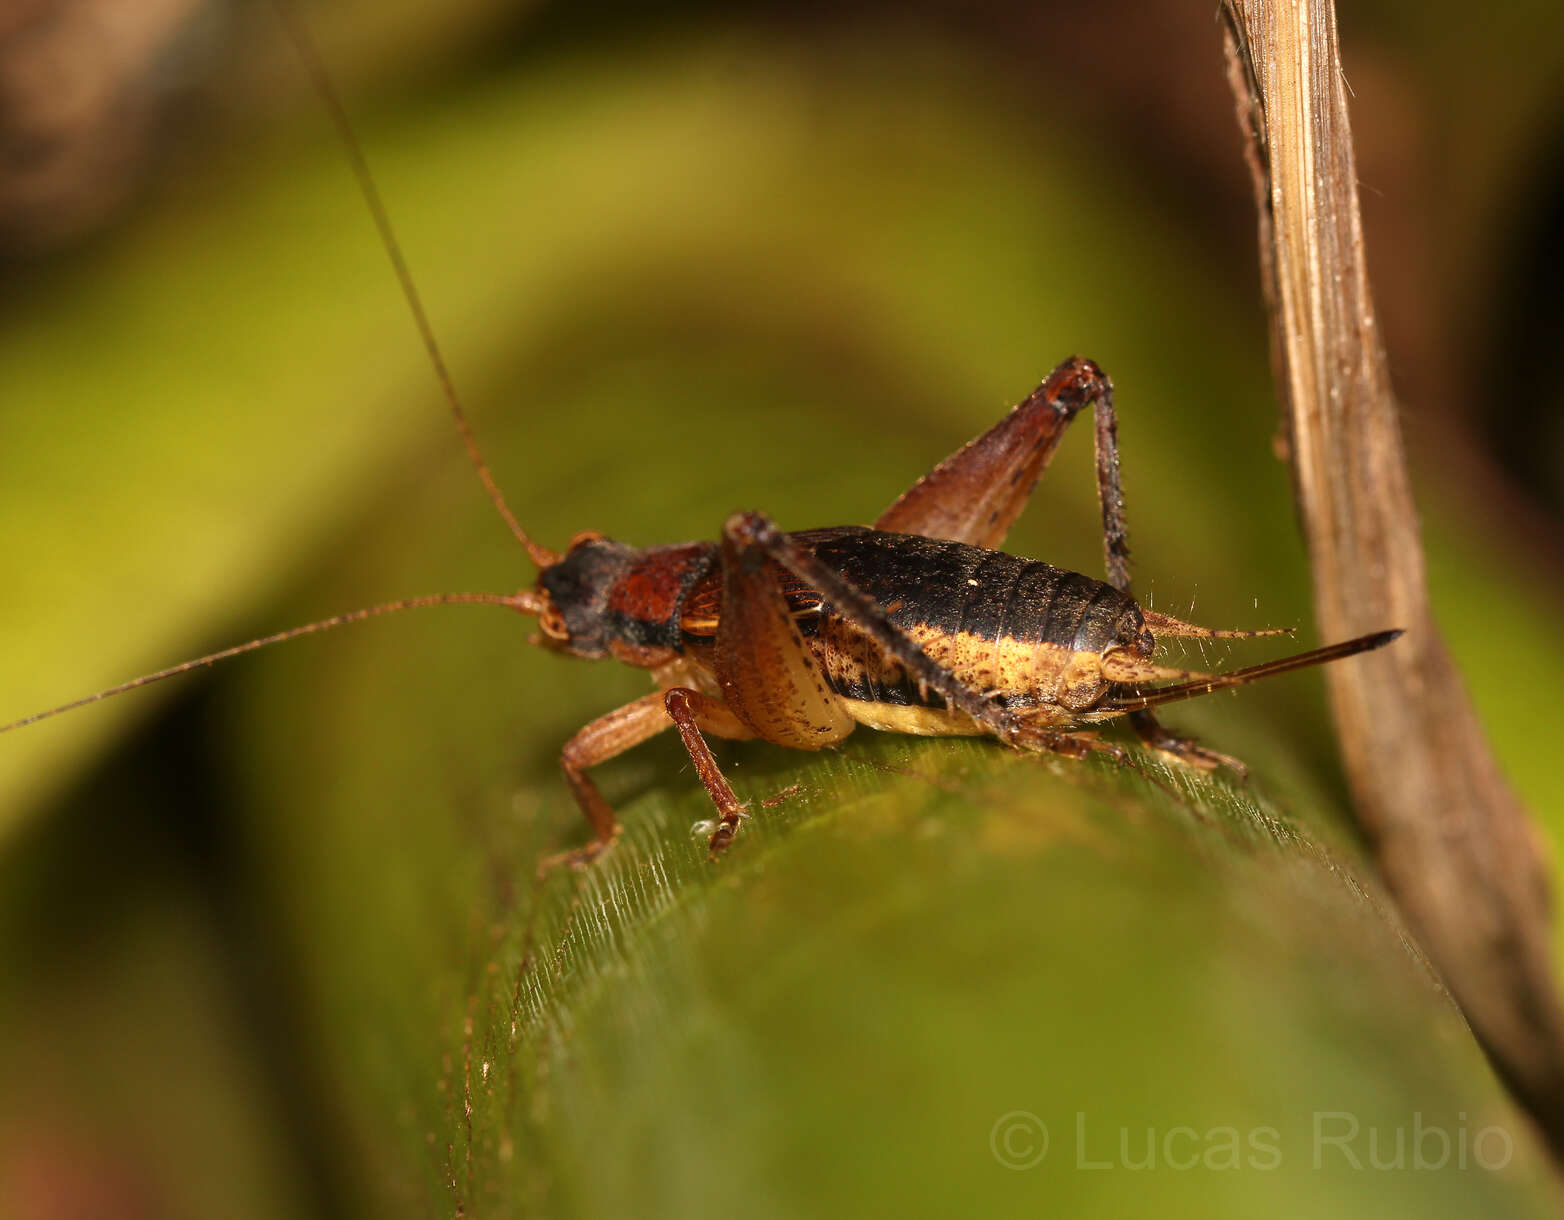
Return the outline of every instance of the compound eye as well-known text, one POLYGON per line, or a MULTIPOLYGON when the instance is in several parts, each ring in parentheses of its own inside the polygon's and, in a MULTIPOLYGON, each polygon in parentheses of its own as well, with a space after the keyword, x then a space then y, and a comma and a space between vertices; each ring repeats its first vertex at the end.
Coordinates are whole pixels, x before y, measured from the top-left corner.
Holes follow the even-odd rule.
POLYGON ((569 633, 563 616, 557 608, 551 605, 540 614, 538 621, 540 628, 546 637, 566 642, 569 638, 569 633))

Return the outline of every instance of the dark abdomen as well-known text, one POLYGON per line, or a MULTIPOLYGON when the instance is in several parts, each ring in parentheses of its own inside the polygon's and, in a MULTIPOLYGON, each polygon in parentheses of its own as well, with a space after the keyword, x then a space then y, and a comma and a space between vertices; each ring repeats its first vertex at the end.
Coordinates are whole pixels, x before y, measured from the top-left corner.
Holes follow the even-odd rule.
MULTIPOLYGON (((1103 582, 1047 564, 956 542, 841 526, 793 535, 877 602, 885 616, 936 660, 978 691, 998 691, 1006 704, 1019 709, 1085 697, 1078 665, 1065 675, 1077 653, 1098 654, 1112 643, 1132 641, 1141 628, 1141 614, 1134 600, 1103 582)), ((939 704, 939 696, 927 697, 852 622, 822 606, 818 592, 784 576, 788 598, 832 688, 845 698, 895 704, 939 704)))

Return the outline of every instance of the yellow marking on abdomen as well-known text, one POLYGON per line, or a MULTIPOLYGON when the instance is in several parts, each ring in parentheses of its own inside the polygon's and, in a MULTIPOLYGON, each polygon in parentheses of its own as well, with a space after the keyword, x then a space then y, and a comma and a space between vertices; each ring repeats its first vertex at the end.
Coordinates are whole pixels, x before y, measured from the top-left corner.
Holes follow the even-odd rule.
POLYGON ((886 704, 844 698, 843 705, 848 714, 858 723, 880 731, 926 736, 968 736, 983 735, 990 732, 963 712, 926 706, 886 704))
MULTIPOLYGON (((1070 649, 1050 642, 1007 637, 994 638, 919 624, 904 630, 928 657, 976 692, 1001 694, 1024 706, 1081 710, 1090 706, 1108 688, 1096 653, 1070 649)), ((866 633, 845 618, 828 616, 815 642, 816 658, 837 689, 893 688, 906 682, 905 671, 866 633)))

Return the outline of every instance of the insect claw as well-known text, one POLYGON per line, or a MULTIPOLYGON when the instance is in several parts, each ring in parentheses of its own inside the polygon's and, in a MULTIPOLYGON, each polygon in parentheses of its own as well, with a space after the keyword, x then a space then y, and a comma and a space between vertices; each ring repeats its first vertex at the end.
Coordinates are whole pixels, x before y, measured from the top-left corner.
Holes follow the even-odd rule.
POLYGON ((1248 779, 1247 765, 1235 757, 1204 747, 1191 738, 1170 735, 1146 743, 1159 752, 1175 760, 1202 771, 1212 772, 1225 767, 1241 780, 1248 779))
POLYGON ((751 818, 751 813, 747 802, 738 806, 728 813, 719 818, 697 820, 691 827, 691 836, 713 836, 721 831, 724 826, 732 826, 735 831, 740 823, 751 818))
POLYGON ((713 862, 717 861, 721 853, 731 844, 743 823, 751 817, 747 804, 737 804, 718 819, 698 822, 694 828, 697 834, 710 832, 708 843, 709 859, 713 862))

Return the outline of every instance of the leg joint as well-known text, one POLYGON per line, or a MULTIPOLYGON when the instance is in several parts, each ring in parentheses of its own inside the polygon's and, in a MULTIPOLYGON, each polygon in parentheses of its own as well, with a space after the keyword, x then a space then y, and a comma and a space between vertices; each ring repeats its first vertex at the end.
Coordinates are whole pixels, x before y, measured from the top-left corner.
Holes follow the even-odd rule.
POLYGON ((1071 419, 1084 407, 1104 398, 1111 398, 1112 388, 1111 382, 1094 361, 1083 357, 1073 357, 1061 363, 1041 386, 1038 393, 1062 418, 1071 419))

